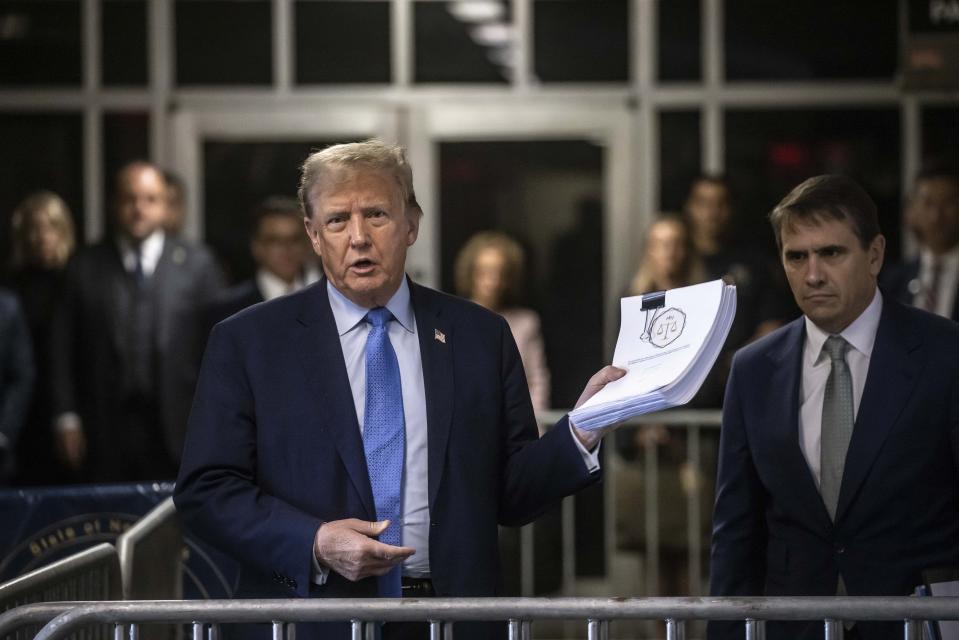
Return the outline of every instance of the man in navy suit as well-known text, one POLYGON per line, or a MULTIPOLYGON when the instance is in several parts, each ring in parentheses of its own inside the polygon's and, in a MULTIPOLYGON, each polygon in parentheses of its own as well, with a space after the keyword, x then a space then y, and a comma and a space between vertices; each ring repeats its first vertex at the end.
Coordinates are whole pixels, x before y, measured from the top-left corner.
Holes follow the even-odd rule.
POLYGON ((915 258, 888 267, 882 272, 881 282, 884 290, 899 301, 959 321, 959 172, 951 166, 930 164, 919 173, 906 213, 906 221, 919 243, 919 254, 915 258))
MULTIPOLYGON (((375 141, 333 146, 310 156, 303 165, 300 192, 307 234, 323 266, 325 280, 296 293, 246 310, 217 325, 210 336, 194 404, 174 501, 192 531, 236 556, 243 564, 240 596, 391 596, 378 576, 402 572, 402 595, 487 596, 496 594, 498 579, 497 525, 524 525, 561 498, 598 480, 597 448, 601 434, 580 431, 564 418, 540 440, 519 355, 505 320, 479 306, 412 283, 404 274, 407 249, 415 242, 422 213, 413 193, 411 170, 401 149, 375 141), (391 319, 385 324, 401 381, 404 448, 401 480, 395 488, 402 505, 396 523, 379 518, 366 457, 370 386, 368 355, 372 316, 385 308, 391 319), (377 540, 390 532, 398 545, 377 540)), ((590 378, 581 402, 624 372, 609 366, 590 378)), ((386 625, 387 636, 402 637, 401 627, 386 625)), ((301 626, 299 634, 317 632, 301 626)))
MULTIPOLYGON (((711 591, 714 596, 907 595, 920 583, 922 570, 959 564, 959 359, 959 327, 946 319, 899 304, 876 287, 885 249, 873 201, 854 181, 840 176, 818 176, 798 185, 770 214, 787 279, 804 316, 736 353, 724 403, 712 548, 711 591)), ((769 623, 769 638, 822 637, 822 623, 769 623)), ((847 634, 871 639, 901 637, 901 624, 859 622, 849 626, 847 634)), ((709 637, 742 638, 742 624, 710 623, 709 637)))
POLYGON ((258 205, 255 214, 254 229, 250 245, 251 254, 256 265, 256 271, 253 277, 230 288, 217 297, 210 309, 208 331, 218 322, 249 306, 297 291, 305 285, 305 273, 309 251, 309 243, 303 232, 302 216, 299 204, 294 197, 270 196, 258 205))

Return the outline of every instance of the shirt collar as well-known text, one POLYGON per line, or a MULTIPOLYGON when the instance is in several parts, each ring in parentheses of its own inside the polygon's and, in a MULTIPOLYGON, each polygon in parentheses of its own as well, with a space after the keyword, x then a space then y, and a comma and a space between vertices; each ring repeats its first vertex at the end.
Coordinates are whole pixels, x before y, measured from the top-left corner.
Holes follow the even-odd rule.
MULTIPOLYGON (((852 347, 869 358, 874 345, 882 310, 882 296, 877 286, 872 300, 865 310, 848 326, 839 335, 845 339, 852 347)), ((831 335, 822 330, 807 317, 804 317, 805 323, 807 347, 806 352, 809 364, 814 365, 822 359, 823 346, 827 338, 831 335)))
MULTIPOLYGON (((356 304, 350 300, 338 290, 337 290, 328 279, 326 283, 331 308, 337 328, 338 334, 342 336, 351 331, 362 322, 369 309, 356 304)), ((412 334, 414 330, 414 320, 409 287, 406 279, 404 276, 398 289, 390 299, 385 306, 404 329, 412 334)))
POLYGON ((288 283, 271 272, 263 268, 259 268, 256 273, 256 283, 259 290, 265 300, 271 300, 302 288, 303 284, 301 278, 296 278, 292 283, 288 283))
MULTIPOLYGON (((146 274, 152 274, 162 254, 165 240, 165 235, 163 229, 158 229, 142 240, 139 246, 141 265, 146 274)), ((137 248, 126 236, 120 235, 118 239, 121 255, 125 268, 129 271, 135 268, 137 248)))
POLYGON ((931 251, 925 248, 920 250, 920 264, 923 269, 931 271, 934 261, 938 260, 940 265, 944 270, 955 269, 959 266, 959 244, 949 251, 937 257, 933 255, 931 251))

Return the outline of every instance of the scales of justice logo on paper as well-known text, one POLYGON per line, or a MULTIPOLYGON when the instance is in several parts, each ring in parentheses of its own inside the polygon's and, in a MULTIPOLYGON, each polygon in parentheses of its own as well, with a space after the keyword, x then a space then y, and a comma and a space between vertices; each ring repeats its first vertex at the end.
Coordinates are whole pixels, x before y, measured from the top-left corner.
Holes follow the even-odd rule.
POLYGON ((647 308, 643 310, 645 318, 644 329, 639 339, 659 348, 665 348, 681 336, 686 324, 686 313, 681 309, 674 307, 665 309, 661 308, 647 308))

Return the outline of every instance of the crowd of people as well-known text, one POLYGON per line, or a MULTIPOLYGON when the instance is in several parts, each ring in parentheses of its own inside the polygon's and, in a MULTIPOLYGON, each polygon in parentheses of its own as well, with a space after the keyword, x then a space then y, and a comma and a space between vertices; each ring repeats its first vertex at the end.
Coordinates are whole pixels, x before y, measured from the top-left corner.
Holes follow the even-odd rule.
MULTIPOLYGON (((184 185, 177 175, 145 162, 133 162, 118 171, 107 233, 99 244, 78 250, 70 209, 56 193, 38 192, 26 197, 11 215, 12 247, 0 297, 3 381, 0 409, 0 482, 27 485, 174 477, 206 335, 216 323, 254 304, 288 294, 320 279, 320 269, 304 232, 302 206, 294 197, 270 196, 255 208, 249 249, 257 268, 254 278, 226 287, 223 271, 209 250, 180 237, 185 218, 184 185)), ((723 176, 703 174, 692 180, 682 211, 663 213, 649 224, 625 296, 673 288, 722 277, 738 287, 738 313, 722 356, 692 405, 702 407, 720 407, 734 351, 799 316, 776 259, 739 242, 735 231, 732 187, 723 176)), ((898 300, 959 320, 959 177, 949 165, 932 163, 917 176, 903 218, 919 245, 917 258, 886 266, 881 275, 883 289, 898 300)), ((456 293, 505 317, 518 346, 535 410, 551 407, 550 378, 540 315, 526 304, 525 250, 517 239, 493 230, 476 234, 461 249, 454 264, 456 293)), ((636 443, 662 442, 655 428, 636 435, 636 443)))

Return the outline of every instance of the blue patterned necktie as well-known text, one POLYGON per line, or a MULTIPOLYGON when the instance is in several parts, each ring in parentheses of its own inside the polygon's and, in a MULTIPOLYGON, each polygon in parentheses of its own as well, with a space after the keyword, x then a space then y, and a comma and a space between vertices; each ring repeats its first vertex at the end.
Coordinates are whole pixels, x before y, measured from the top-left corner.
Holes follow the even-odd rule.
MULTIPOLYGON (((390 527, 378 537, 382 543, 399 546, 402 542, 402 479, 405 454, 405 424, 399 365, 388 335, 388 324, 394 317, 384 306, 369 310, 364 320, 371 325, 366 342, 366 397, 363 440, 369 476, 375 504, 377 520, 390 520, 390 527)), ((379 592, 382 597, 401 597, 401 566, 397 566, 379 579, 379 592)))
POLYGON ((820 491, 831 519, 835 520, 845 460, 854 427, 853 387, 850 370, 845 358, 851 345, 839 336, 829 336, 822 349, 830 356, 831 368, 826 384, 823 402, 821 444, 821 473, 820 491))

